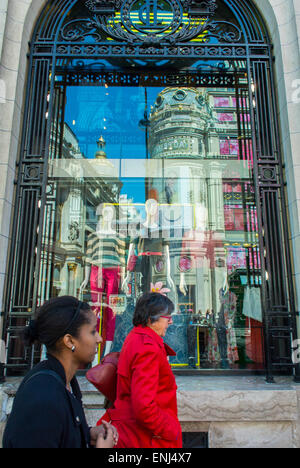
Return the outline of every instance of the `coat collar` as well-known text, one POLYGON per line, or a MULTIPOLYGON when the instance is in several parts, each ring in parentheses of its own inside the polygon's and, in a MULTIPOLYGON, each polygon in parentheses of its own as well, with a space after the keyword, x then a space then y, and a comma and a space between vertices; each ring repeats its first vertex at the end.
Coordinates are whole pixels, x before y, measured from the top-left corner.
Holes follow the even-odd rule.
POLYGON ((61 377, 65 384, 66 384, 66 376, 64 368, 60 361, 52 355, 48 353, 47 354, 48 367, 54 371, 61 377))
POLYGON ((165 349, 168 356, 176 356, 176 352, 169 346, 165 343, 163 341, 162 337, 161 337, 153 330, 149 327, 148 326, 144 327, 141 325, 137 325, 139 326, 134 327, 133 332, 137 334, 145 335, 149 336, 153 338, 155 342, 157 342, 160 347, 165 349))
MULTIPOLYGON (((89 447, 90 441, 90 434, 85 418, 82 406, 82 394, 77 380, 75 376, 70 383, 72 389, 73 395, 65 388, 65 392, 69 400, 72 412, 73 419, 75 426, 80 427, 82 441, 83 447, 89 447), (78 407, 78 401, 81 404, 78 407)), ((47 353, 47 361, 45 361, 46 367, 56 372, 63 380, 66 385, 66 376, 64 368, 60 361, 51 354, 47 353)))
MULTIPOLYGON (((60 361, 52 355, 48 353, 47 354, 47 359, 48 367, 54 371, 61 377, 65 384, 66 384, 66 376, 64 368, 60 361)), ((79 385, 75 376, 70 383, 73 392, 76 397, 81 400, 82 396, 79 385)))

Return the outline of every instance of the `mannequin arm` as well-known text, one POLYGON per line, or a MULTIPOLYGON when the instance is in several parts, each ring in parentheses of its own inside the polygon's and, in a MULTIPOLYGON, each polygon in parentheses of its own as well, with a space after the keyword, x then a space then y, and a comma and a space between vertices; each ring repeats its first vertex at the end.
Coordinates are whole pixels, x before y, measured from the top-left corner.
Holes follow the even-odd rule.
POLYGON ((179 288, 182 294, 186 296, 187 292, 187 287, 185 279, 185 275, 182 271, 180 274, 180 284, 179 288))
POLYGON ((126 272, 126 268, 123 266, 121 266, 120 271, 121 285, 122 285, 123 281, 124 283, 126 272))
POLYGON ((129 247, 128 254, 127 267, 128 269, 129 262, 132 255, 134 254, 135 246, 132 242, 129 247))
POLYGON ((166 269, 167 279, 171 287, 175 290, 175 285, 172 278, 171 277, 171 265, 170 256, 169 247, 167 244, 165 247, 166 269))
POLYGON ((171 271, 170 258, 169 247, 167 244, 165 247, 165 252, 166 266, 166 270, 167 276, 169 279, 171 271))
MULTIPOLYGON (((125 274, 126 272, 124 268, 124 272, 123 274, 124 276, 122 276, 122 270, 121 273, 121 277, 122 285, 121 287, 125 294, 128 294, 128 285, 130 278, 130 271, 127 271, 127 273, 126 277, 125 274)), ((135 247, 133 243, 131 243, 129 247, 128 256, 127 266, 127 270, 128 270, 128 267, 131 256, 134 254, 135 247)))

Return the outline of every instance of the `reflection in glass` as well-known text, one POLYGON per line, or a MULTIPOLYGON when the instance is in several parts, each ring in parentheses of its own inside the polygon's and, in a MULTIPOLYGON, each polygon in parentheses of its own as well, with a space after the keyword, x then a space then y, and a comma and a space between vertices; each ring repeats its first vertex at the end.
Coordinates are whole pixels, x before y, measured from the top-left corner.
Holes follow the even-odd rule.
POLYGON ((165 341, 178 352, 171 362, 174 368, 216 369, 263 368, 262 314, 260 292, 261 285, 257 219, 253 182, 252 130, 247 89, 169 87, 73 86, 65 87, 57 80, 51 137, 48 187, 40 284, 40 302, 54 295, 71 294, 88 301, 98 318, 98 327, 104 341, 95 362, 112 350, 119 350, 132 325, 132 315, 137 297, 144 292, 155 291, 168 295, 175 304, 175 313, 165 341))

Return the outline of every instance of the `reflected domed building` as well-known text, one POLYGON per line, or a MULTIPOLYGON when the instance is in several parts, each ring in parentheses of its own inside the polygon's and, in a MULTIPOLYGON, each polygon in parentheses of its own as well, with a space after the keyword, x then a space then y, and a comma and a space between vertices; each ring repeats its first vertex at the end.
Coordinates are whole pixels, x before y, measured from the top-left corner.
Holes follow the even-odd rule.
POLYGON ((172 269, 176 284, 180 285, 180 275, 184 275, 184 279, 189 290, 189 306, 195 311, 218 310, 220 306, 218 291, 223 285, 226 266, 224 206, 223 187, 223 174, 226 163, 220 157, 220 133, 221 129, 214 106, 214 97, 211 90, 199 88, 168 87, 159 93, 150 114, 149 137, 149 151, 151 159, 163 160, 164 173, 162 178, 152 178, 151 196, 157 199, 161 207, 161 222, 164 229, 169 228, 172 269), (181 238, 183 232, 193 237, 195 232, 203 232, 201 243, 196 240, 196 256, 200 258, 201 267, 182 268, 184 242, 178 244, 177 237, 181 238), (197 217, 196 210, 206 214, 197 217), (210 247, 214 250, 212 254, 207 253, 210 247))
POLYGON ((169 87, 164 90, 158 95, 150 117, 150 153, 152 158, 204 158, 211 157, 218 154, 219 147, 218 134, 216 133, 215 120, 213 116, 213 110, 209 101, 209 96, 206 89, 186 88, 179 88, 169 87))
POLYGON ((215 231, 224 231, 224 212, 222 183, 223 163, 220 159, 220 128, 217 118, 217 114, 213 106, 213 96, 207 89, 195 88, 168 87, 158 94, 155 104, 150 115, 149 150, 151 159, 164 159, 164 178, 152 181, 152 194, 156 191, 159 204, 191 204, 198 203, 212 207, 208 218, 209 226, 203 226, 204 229, 211 229, 215 231))

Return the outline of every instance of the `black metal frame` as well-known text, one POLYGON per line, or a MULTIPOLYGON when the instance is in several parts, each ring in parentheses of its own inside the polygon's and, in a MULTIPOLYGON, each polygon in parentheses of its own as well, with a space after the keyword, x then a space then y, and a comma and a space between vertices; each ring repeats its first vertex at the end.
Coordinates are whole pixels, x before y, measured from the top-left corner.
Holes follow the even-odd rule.
MULTIPOLYGON (((272 383, 274 370, 294 368, 295 379, 300 379, 300 367, 291 362, 291 341, 297 338, 296 315, 291 259, 278 128, 276 122, 276 103, 273 92, 274 86, 272 47, 265 27, 255 6, 247 0, 168 0, 164 2, 173 13, 173 21, 167 34, 161 36, 158 30, 138 30, 130 22, 130 9, 135 7, 135 0, 50 0, 39 19, 30 46, 28 82, 24 115, 23 134, 19 162, 12 241, 6 288, 4 338, 8 346, 6 370, 20 372, 29 366, 34 357, 30 350, 20 348, 19 356, 13 356, 10 349, 17 332, 23 328, 36 309, 42 245, 42 235, 47 197, 46 192, 50 133, 55 83, 54 76, 60 70, 65 70, 65 79, 102 83, 106 80, 123 79, 126 84, 137 75, 137 79, 150 80, 152 76, 179 85, 200 86, 232 86, 236 75, 222 71, 207 73, 200 68, 196 73, 179 71, 187 60, 246 61, 249 95, 253 97, 250 101, 251 123, 257 134, 252 136, 255 157, 254 174, 260 234, 260 241, 267 378, 272 383), (109 60, 125 66, 116 74, 101 69, 101 60, 109 60), (167 72, 159 69, 157 60, 177 61, 167 72), (220 20, 217 16, 218 7, 231 14, 232 22, 220 20), (85 60, 98 61, 100 68, 92 72, 85 67, 85 60), (137 59, 146 61, 145 66, 133 69, 129 66, 137 59), (212 44, 197 38, 201 34, 208 34, 213 40, 212 44), (116 20, 115 13, 119 8, 120 15, 116 20), (251 79, 256 86, 253 91, 251 79)), ((159 8, 155 1, 150 5, 159 8)))

